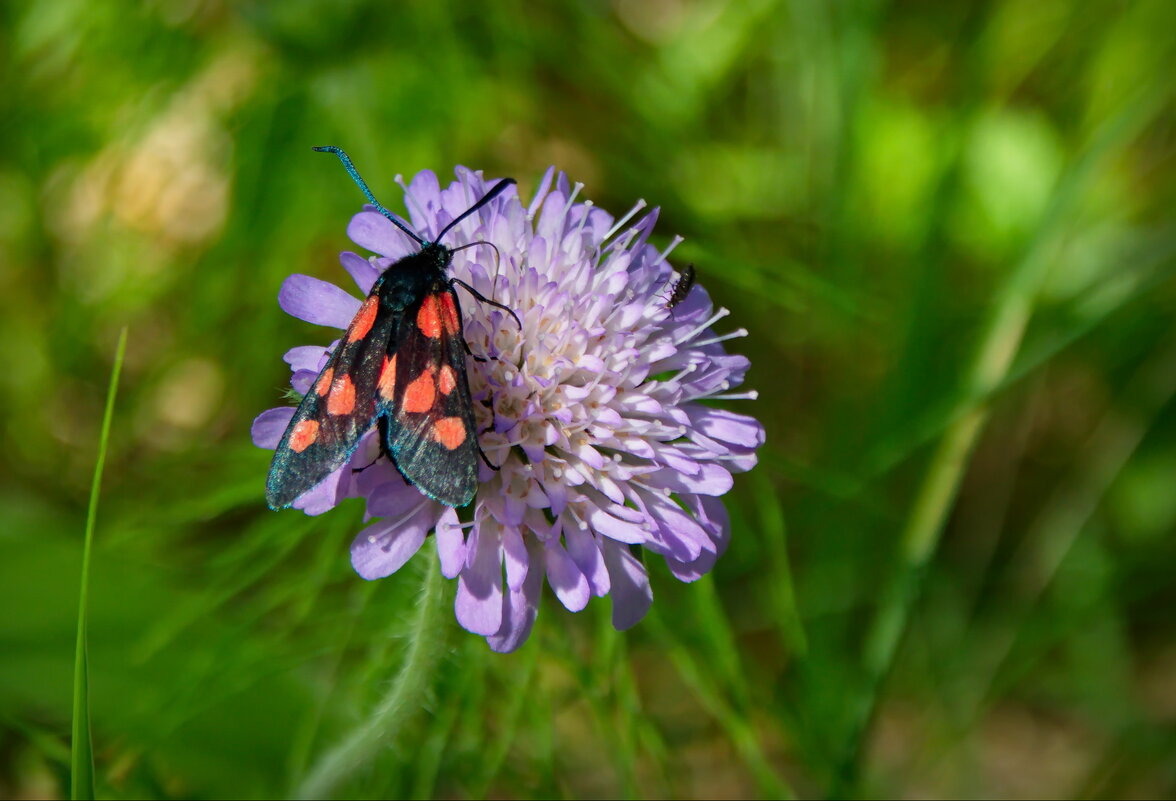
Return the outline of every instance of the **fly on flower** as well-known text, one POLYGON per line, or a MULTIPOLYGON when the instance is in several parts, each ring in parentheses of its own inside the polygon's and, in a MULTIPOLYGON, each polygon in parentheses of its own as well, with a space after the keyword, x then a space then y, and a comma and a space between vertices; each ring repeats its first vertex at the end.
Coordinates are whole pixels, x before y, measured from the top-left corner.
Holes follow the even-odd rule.
POLYGON ((412 231, 378 203, 344 152, 335 146, 313 148, 336 154, 376 209, 416 242, 421 249, 394 262, 376 280, 346 332, 304 396, 275 451, 267 481, 267 501, 272 509, 286 508, 350 460, 367 431, 378 426, 380 450, 410 483, 435 500, 454 508, 468 504, 476 493, 479 450, 465 360, 467 350, 455 284, 465 286, 477 299, 499 306, 448 273, 454 252, 440 241, 451 229, 515 182, 504 178, 429 241, 412 231))
POLYGON ((666 307, 671 309, 678 305, 687 297, 694 285, 696 278, 696 271, 693 264, 688 264, 683 270, 680 278, 673 284, 666 302, 666 307))

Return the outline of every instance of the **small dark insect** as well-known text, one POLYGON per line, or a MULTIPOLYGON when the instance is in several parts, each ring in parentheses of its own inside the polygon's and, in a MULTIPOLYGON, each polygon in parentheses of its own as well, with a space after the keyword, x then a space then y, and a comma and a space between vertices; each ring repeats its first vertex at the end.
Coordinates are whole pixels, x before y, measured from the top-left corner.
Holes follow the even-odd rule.
POLYGON ((466 367, 468 349, 464 339, 460 306, 454 285, 460 285, 481 301, 507 310, 519 322, 511 309, 484 297, 462 281, 447 276, 455 250, 439 243, 446 233, 515 182, 510 178, 500 180, 475 204, 440 231, 431 243, 417 234, 379 204, 343 150, 330 145, 313 149, 336 154, 372 205, 420 246, 420 250, 393 263, 379 276, 336 349, 300 403, 275 453, 267 479, 267 502, 272 509, 286 508, 350 459, 365 433, 378 426, 382 449, 405 478, 429 497, 450 506, 464 506, 472 500, 477 484, 478 445, 466 367))
POLYGON ((693 264, 688 264, 682 271, 680 276, 673 286, 666 303, 666 307, 671 309, 678 305, 686 298, 694 285, 696 278, 695 268, 693 264))

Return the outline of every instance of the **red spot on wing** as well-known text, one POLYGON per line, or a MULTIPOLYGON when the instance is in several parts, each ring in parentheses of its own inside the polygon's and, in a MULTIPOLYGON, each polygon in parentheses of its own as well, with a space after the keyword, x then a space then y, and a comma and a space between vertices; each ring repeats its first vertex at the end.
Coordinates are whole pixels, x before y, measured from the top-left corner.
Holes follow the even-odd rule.
POLYGON ((395 354, 389 359, 386 355, 384 358, 377 384, 377 390, 382 397, 387 401, 391 402, 394 398, 396 373, 396 356, 395 354))
POLYGON ((296 424, 289 438, 288 443, 289 448, 297 453, 301 453, 314 443, 319 433, 320 425, 317 421, 308 419, 303 420, 296 424))
POLYGON ((431 438, 449 450, 453 450, 460 446, 466 437, 466 430, 462 419, 458 417, 446 417, 438 420, 432 427, 431 438))
POLYGON ((417 413, 423 413, 432 409, 436 395, 434 371, 431 367, 426 367, 424 371, 405 388, 401 408, 402 412, 417 413))
POLYGON ((315 386, 315 392, 320 396, 325 396, 330 389, 333 378, 333 368, 327 368, 320 377, 315 386))
POLYGON ((331 386, 330 394, 327 400, 327 412, 332 415, 346 415, 351 413, 355 405, 355 388, 349 375, 343 375, 334 381, 331 386))
POLYGON ((443 365, 438 375, 437 384, 438 388, 443 395, 449 395, 457 385, 456 373, 450 365, 443 365))
POLYGON ((430 294, 425 296, 417 315, 416 324, 424 336, 433 339, 439 338, 442 331, 442 312, 438 294, 430 294))
POLYGON ((353 321, 347 339, 348 343, 360 340, 370 332, 375 320, 378 308, 378 298, 374 295, 367 298, 353 321))
POLYGON ((451 334, 456 334, 460 333, 460 324, 458 311, 453 297, 451 293, 447 292, 439 295, 440 301, 441 317, 442 327, 445 332, 451 334))

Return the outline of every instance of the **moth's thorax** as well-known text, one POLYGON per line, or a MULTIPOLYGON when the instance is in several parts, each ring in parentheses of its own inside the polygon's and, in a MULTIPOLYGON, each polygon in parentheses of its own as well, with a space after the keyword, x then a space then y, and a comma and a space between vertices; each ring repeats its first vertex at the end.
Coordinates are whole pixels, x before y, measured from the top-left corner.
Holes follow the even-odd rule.
POLYGON ((379 278, 372 291, 378 291, 382 304, 393 310, 404 309, 427 293, 437 291, 448 283, 447 273, 452 257, 451 250, 439 243, 427 243, 418 251, 402 258, 390 265, 379 278))

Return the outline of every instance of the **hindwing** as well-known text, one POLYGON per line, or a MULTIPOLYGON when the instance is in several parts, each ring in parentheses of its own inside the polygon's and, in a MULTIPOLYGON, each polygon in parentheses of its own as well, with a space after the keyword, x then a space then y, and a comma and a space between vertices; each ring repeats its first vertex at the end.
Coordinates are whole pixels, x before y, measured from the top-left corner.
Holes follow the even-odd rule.
POLYGON ((377 389, 377 413, 385 417, 385 446, 402 474, 427 495, 449 506, 464 506, 471 501, 476 490, 478 449, 472 403, 466 369, 466 355, 459 303, 455 291, 447 285, 424 294, 420 300, 408 306, 397 322, 393 343, 381 368, 377 389))

